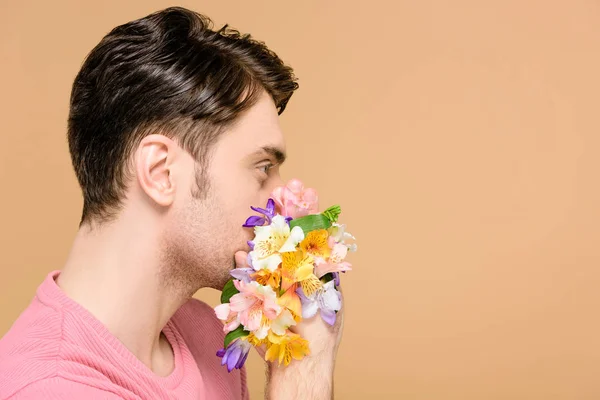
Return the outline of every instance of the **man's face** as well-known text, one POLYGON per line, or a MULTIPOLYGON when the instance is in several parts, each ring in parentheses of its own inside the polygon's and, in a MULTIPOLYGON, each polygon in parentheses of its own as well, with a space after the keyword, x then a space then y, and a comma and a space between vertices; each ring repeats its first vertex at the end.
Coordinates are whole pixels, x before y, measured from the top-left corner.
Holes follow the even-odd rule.
MULTIPOLYGON (((255 105, 239 118, 236 124, 221 135, 210 153, 206 174, 207 188, 199 188, 204 193, 200 197, 192 195, 196 185, 193 171, 189 171, 190 188, 178 188, 184 191, 174 205, 165 240, 167 244, 165 253, 167 273, 177 283, 191 288, 206 287, 221 289, 230 277, 229 272, 234 266, 234 255, 237 250, 248 250, 247 241, 253 238, 253 229, 241 227, 247 218, 254 213, 249 206, 264 207, 273 189, 282 183, 279 173, 279 166, 285 156, 285 145, 275 105, 272 99, 265 93, 255 105)), ((199 168, 195 162, 191 168, 199 168)))

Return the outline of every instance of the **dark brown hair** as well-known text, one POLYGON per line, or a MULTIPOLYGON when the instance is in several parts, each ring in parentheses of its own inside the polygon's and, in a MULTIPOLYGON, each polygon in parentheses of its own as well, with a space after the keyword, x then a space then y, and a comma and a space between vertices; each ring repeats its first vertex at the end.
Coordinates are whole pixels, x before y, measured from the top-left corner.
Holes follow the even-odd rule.
MULTIPOLYGON (((68 143, 74 169, 83 192, 83 209, 81 223, 108 220, 116 215, 127 187, 129 171, 128 163, 131 153, 143 137, 154 132, 173 138, 203 166, 207 165, 208 151, 225 128, 231 124, 243 111, 254 105, 264 90, 272 97, 279 113, 283 112, 292 94, 298 87, 292 69, 264 44, 225 25, 220 30, 212 30, 212 21, 207 17, 180 7, 172 7, 117 27, 107 34, 89 54, 74 81, 71 95, 68 125, 68 143)), ((205 191, 204 167, 197 173, 198 193, 205 191)))

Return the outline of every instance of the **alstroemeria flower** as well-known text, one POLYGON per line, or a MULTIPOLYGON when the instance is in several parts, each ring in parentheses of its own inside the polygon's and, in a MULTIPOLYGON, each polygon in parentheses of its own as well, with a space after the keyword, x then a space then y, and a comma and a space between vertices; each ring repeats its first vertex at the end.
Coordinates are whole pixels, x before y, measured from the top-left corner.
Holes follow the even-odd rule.
POLYGON ((301 250, 296 251, 283 254, 282 269, 282 279, 281 286, 282 290, 287 291, 293 284, 298 283, 307 295, 312 294, 322 286, 322 282, 314 275, 314 260, 313 256, 301 250))
POLYGON ((248 283, 242 281, 234 280, 234 285, 239 292, 230 298, 229 303, 225 303, 215 307, 215 313, 219 319, 226 322, 225 331, 228 332, 234 330, 241 324, 244 326, 245 330, 254 331, 260 328, 264 316, 271 320, 275 319, 281 311, 281 307, 277 304, 277 296, 271 287, 267 286, 262 286, 257 282, 253 281, 248 283))
POLYGON ((255 227, 254 250, 250 252, 251 264, 256 271, 263 269, 274 271, 282 261, 280 253, 292 252, 296 250, 296 246, 304 239, 304 233, 301 228, 297 226, 290 230, 290 228, 284 216, 276 215, 272 220, 270 225, 255 227))
POLYGON ((279 268, 271 272, 269 269, 261 269, 257 271, 253 271, 252 276, 251 274, 251 279, 256 281, 260 284, 265 286, 269 286, 275 290, 279 290, 279 285, 281 278, 281 272, 279 268))
POLYGON ((279 336, 271 332, 268 337, 268 348, 264 358, 268 361, 278 361, 280 364, 289 365, 292 359, 300 360, 305 356, 310 354, 308 342, 297 334, 289 333, 283 336, 279 336))
POLYGON ((300 247, 303 251, 316 257, 326 258, 330 256, 331 250, 328 239, 329 235, 328 230, 322 229, 310 231, 307 235, 304 240, 300 243, 300 247))
POLYGON ((318 197, 317 193, 314 189, 310 188, 305 189, 303 183, 297 179, 291 179, 286 185, 275 188, 271 195, 275 202, 279 213, 288 217, 297 218, 311 214, 315 214, 318 213, 318 197))
POLYGON ((232 270, 231 269, 230 274, 231 276, 236 279, 242 281, 246 283, 250 283, 252 279, 251 278, 252 274, 255 272, 253 268, 236 268, 232 270))
POLYGON ((274 200, 270 198, 267 203, 266 208, 254 207, 251 206, 251 209, 263 215, 264 216, 252 216, 247 219, 243 226, 244 227, 248 227, 263 226, 265 223, 270 224, 272 219, 276 215, 275 210, 275 204, 274 200))
POLYGON ((303 293, 302 288, 298 288, 297 292, 300 297, 302 304, 302 318, 312 318, 320 309, 320 314, 324 321, 333 326, 336 320, 336 311, 340 310, 342 305, 341 300, 341 293, 335 289, 334 282, 329 280, 321 289, 317 291, 311 296, 307 296, 303 293))
POLYGON ((266 338, 270 331, 278 335, 284 335, 287 329, 291 326, 296 325, 296 321, 290 311, 284 308, 279 315, 275 319, 271 320, 263 316, 263 318, 260 327, 252 332, 259 341, 266 338))
POLYGON ((222 358, 221 365, 227 365, 228 372, 231 372, 234 368, 241 369, 245 362, 248 356, 252 344, 248 341, 242 338, 238 338, 230 343, 227 347, 220 350, 216 353, 217 356, 222 358))
POLYGON ((296 321, 300 321, 302 318, 302 314, 301 309, 302 307, 300 298, 296 292, 296 288, 297 290, 299 284, 295 283, 278 298, 279 304, 283 307, 289 310, 293 315, 296 321))
POLYGON ((347 262, 343 261, 348 253, 348 248, 345 244, 337 243, 333 247, 330 257, 326 260, 320 258, 316 258, 315 263, 316 265, 315 269, 315 273, 318 278, 322 277, 328 273, 346 272, 351 270, 351 264, 347 262))
POLYGON ((348 247, 349 251, 354 252, 358 249, 356 244, 348 245, 345 240, 357 240, 354 236, 345 230, 347 225, 343 224, 333 223, 331 227, 328 229, 329 235, 329 243, 331 248, 337 243, 343 244, 348 247))

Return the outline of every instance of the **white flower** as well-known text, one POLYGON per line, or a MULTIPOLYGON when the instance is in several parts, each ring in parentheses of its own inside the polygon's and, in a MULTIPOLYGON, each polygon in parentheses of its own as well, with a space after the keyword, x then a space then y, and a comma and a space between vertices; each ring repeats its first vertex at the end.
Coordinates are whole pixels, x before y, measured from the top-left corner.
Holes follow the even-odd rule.
POLYGON ((276 215, 272 220, 271 224, 266 226, 259 226, 255 227, 254 249, 250 254, 253 268, 256 270, 266 269, 273 271, 277 268, 282 261, 280 253, 291 252, 295 251, 297 246, 304 238, 304 233, 300 227, 294 227, 291 231, 287 222, 284 217, 280 215, 276 215))

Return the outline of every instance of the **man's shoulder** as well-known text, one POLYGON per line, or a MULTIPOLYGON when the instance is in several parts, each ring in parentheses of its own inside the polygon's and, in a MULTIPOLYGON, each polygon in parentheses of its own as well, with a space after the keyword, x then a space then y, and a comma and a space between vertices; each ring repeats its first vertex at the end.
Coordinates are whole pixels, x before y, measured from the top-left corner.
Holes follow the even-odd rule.
POLYGON ((22 388, 51 376, 56 372, 56 361, 60 346, 62 320, 63 316, 60 311, 49 307, 45 307, 35 300, 20 314, 9 330, 0 340, 0 394, 0 398, 22 388))
POLYGON ((223 324, 216 316, 212 307, 206 303, 196 298, 192 298, 185 303, 176 313, 171 320, 181 333, 188 346, 194 355, 201 353, 210 353, 211 358, 215 356, 215 352, 223 346, 224 335, 223 328, 223 324))
POLYGON ((64 317, 62 311, 44 305, 35 300, 19 315, 10 328, 0 340, 0 368, 5 365, 7 360, 25 358, 29 359, 33 358, 50 359, 56 356, 59 346, 59 342, 62 336, 62 323, 64 317))
POLYGON ((205 302, 195 298, 190 298, 176 313, 172 319, 179 328, 185 331, 192 330, 192 331, 207 330, 207 333, 213 333, 219 336, 223 329, 223 323, 217 318, 213 308, 205 302))
POLYGON ((196 314, 200 314, 207 318, 212 318, 217 320, 214 310, 211 306, 203 301, 196 298, 191 298, 177 311, 191 312, 196 314))

